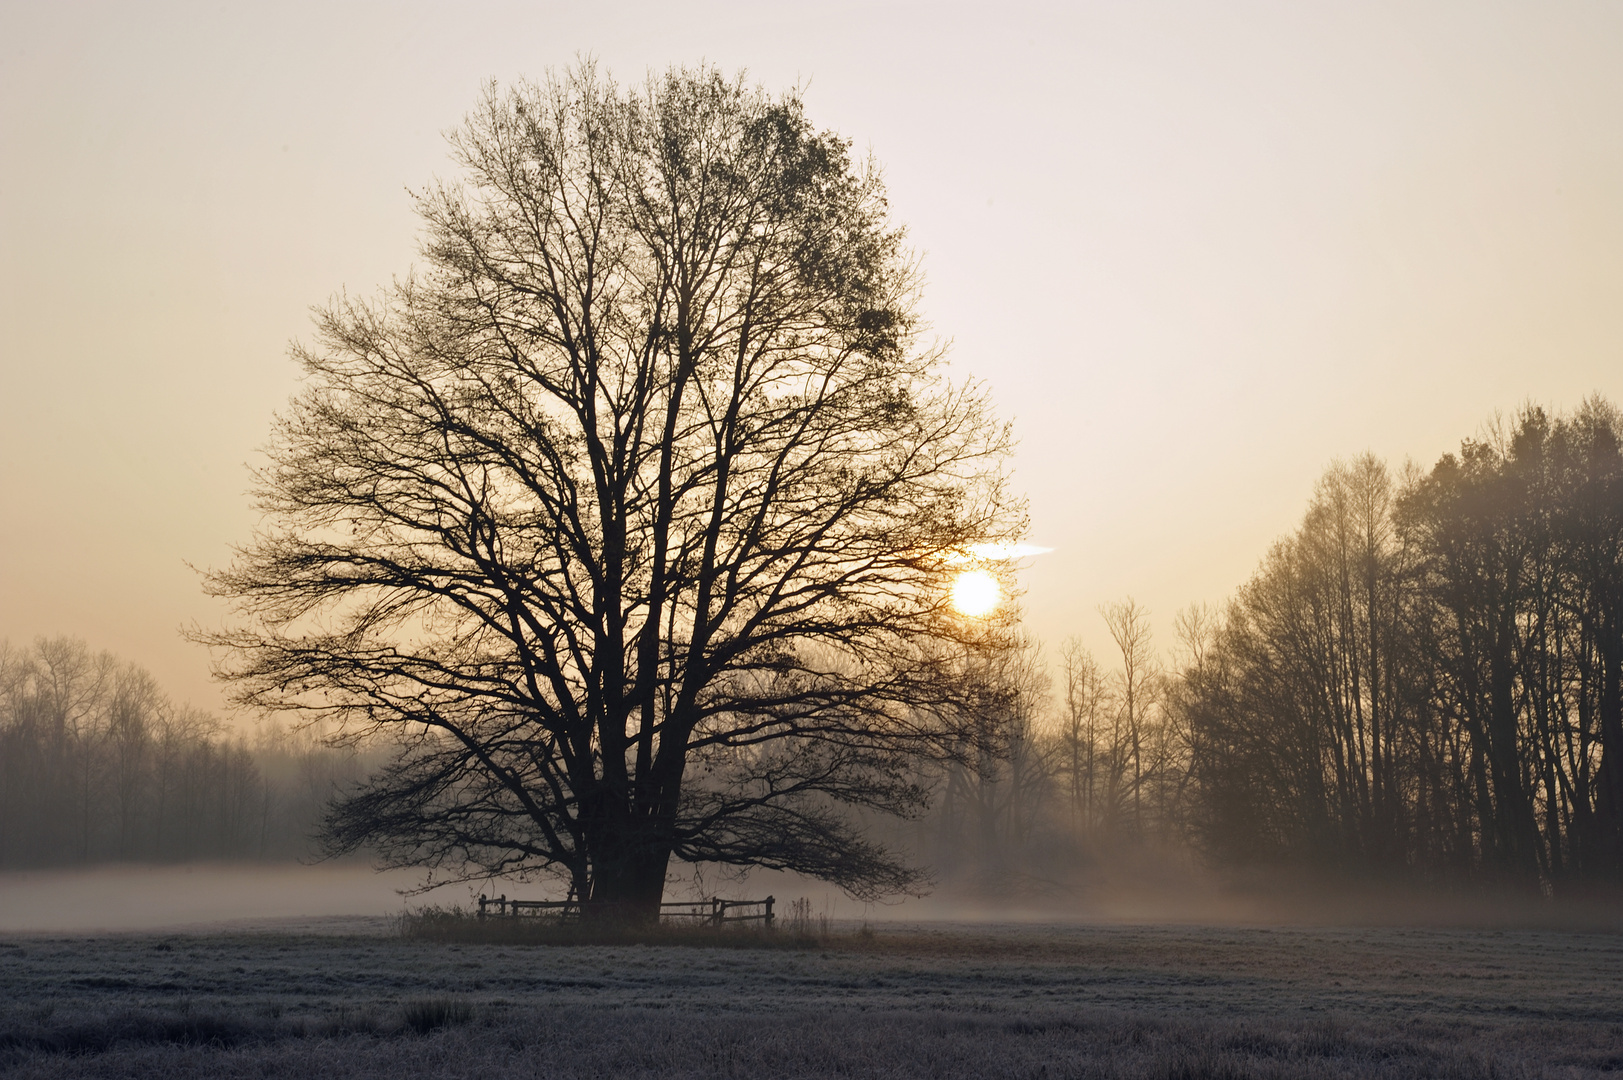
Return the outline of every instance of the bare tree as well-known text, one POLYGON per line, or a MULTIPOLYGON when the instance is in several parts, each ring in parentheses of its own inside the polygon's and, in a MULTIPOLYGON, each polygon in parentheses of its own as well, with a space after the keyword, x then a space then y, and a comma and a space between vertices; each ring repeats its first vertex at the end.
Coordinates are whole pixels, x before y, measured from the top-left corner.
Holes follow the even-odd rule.
POLYGON ((566 877, 593 913, 656 911, 671 859, 796 869, 868 896, 914 887, 918 873, 856 831, 842 806, 907 812, 923 801, 904 756, 938 739, 943 667, 967 629, 945 604, 948 570, 971 542, 1015 537, 1023 521, 1000 476, 1009 437, 976 389, 942 381, 939 352, 918 346, 917 279, 872 163, 852 162, 846 141, 810 126, 795 95, 774 98, 711 70, 676 70, 624 91, 586 65, 544 85, 489 91, 451 143, 463 177, 420 194, 426 266, 371 305, 343 297, 320 313, 318 345, 296 350, 310 387, 278 425, 257 501, 272 523, 209 587, 236 601, 247 625, 207 638, 232 656, 223 672, 245 704, 333 719, 342 739, 389 733, 405 746, 396 762, 333 811, 325 826, 332 851, 372 844, 387 865, 426 865, 451 878, 550 871, 566 877))
POLYGON ((958 673, 957 707, 960 713, 956 736, 925 782, 940 792, 936 802, 935 863, 946 879, 970 879, 977 891, 1002 893, 1030 879, 1037 863, 1050 861, 1045 827, 1052 810, 1056 755, 1045 721, 1050 683, 1036 644, 1014 634, 990 633, 966 656, 958 673))
MULTIPOLYGON (((0 868, 123 860, 242 857, 262 853, 264 842, 248 844, 247 806, 266 790, 254 756, 205 713, 170 702, 147 671, 106 653, 93 652, 80 640, 66 638, 40 639, 25 650, 0 642, 0 868)), ((279 829, 275 854, 296 855, 308 844, 307 829, 279 829)))
POLYGON ((1195 828, 1211 846, 1236 854, 1285 849, 1298 858, 1334 865, 1389 867, 1403 860, 1406 772, 1424 722, 1411 660, 1415 609, 1411 561, 1393 526, 1394 486, 1385 465, 1369 454, 1331 466, 1321 480, 1299 530, 1276 544, 1260 570, 1231 603, 1221 633, 1207 634, 1192 622, 1185 629, 1191 639, 1174 712, 1189 728, 1203 804, 1195 828))
POLYGON ((1142 831, 1145 823, 1144 803, 1146 791, 1157 776, 1161 743, 1158 730, 1163 671, 1153 648, 1153 638, 1148 612, 1131 598, 1103 606, 1100 610, 1119 652, 1122 667, 1115 673, 1114 703, 1116 707, 1108 760, 1109 802, 1118 820, 1129 814, 1133 831, 1142 831))
POLYGON ((1099 789, 1100 769, 1104 757, 1101 739, 1112 705, 1107 681, 1097 662, 1077 638, 1064 642, 1061 653, 1062 677, 1064 685, 1064 708, 1057 734, 1059 771, 1065 783, 1071 828, 1085 832, 1096 830, 1101 824, 1102 812, 1101 793, 1099 789))
POLYGON ((1623 797, 1609 793, 1623 772, 1623 634, 1623 421, 1608 403, 1594 398, 1565 418, 1531 406, 1398 483, 1370 454, 1333 465, 1321 480, 1299 530, 1280 541, 1229 607, 1220 629, 1197 637, 1175 687, 1174 718, 1187 729, 1193 763, 1192 830, 1208 849, 1229 859, 1278 859, 1417 876, 1498 881, 1525 890, 1584 888, 1613 884, 1623 872, 1623 797))

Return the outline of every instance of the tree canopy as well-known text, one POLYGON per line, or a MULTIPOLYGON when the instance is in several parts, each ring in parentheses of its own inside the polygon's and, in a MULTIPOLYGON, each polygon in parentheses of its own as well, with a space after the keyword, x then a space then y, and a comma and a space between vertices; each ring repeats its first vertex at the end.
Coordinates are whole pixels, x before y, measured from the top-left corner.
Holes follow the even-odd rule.
POLYGON ((623 89, 586 64, 542 84, 490 89, 449 141, 461 175, 417 194, 423 265, 369 302, 343 295, 318 312, 315 342, 294 348, 307 385, 277 424, 255 494, 267 525, 208 586, 237 605, 239 625, 211 636, 241 703, 331 719, 346 739, 388 734, 402 747, 393 764, 332 810, 325 827, 331 850, 373 845, 388 865, 429 865, 451 879, 551 871, 565 875, 589 908, 657 906, 671 859, 797 869, 867 897, 916 887, 919 871, 860 834, 852 808, 905 812, 922 804, 907 755, 941 744, 953 656, 979 630, 949 610, 946 585, 973 543, 1013 538, 1024 524, 1001 470, 1011 440, 978 388, 944 379, 941 350, 922 343, 918 275, 872 162, 853 160, 847 141, 811 126, 795 93, 774 97, 711 69, 679 69, 623 89))

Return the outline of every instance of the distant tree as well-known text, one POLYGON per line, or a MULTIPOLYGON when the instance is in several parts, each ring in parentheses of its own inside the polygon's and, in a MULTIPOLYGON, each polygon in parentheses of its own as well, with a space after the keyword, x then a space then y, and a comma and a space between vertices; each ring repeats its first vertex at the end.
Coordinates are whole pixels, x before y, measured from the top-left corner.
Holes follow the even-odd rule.
POLYGON ((1400 518, 1422 557, 1423 585, 1435 609, 1434 634, 1440 706, 1458 717, 1469 753, 1463 778, 1488 869, 1516 880, 1561 883, 1615 881, 1623 870, 1623 419, 1609 403, 1594 398, 1569 417, 1552 417, 1539 408, 1525 408, 1511 425, 1498 426, 1445 457, 1404 496, 1400 518))
MULTIPOLYGON (((277 758, 274 733, 263 729, 255 747, 229 735, 213 717, 169 700, 147 671, 70 638, 54 638, 17 649, 0 640, 0 868, 121 861, 160 861, 291 857, 307 853, 312 827, 335 787, 329 780, 318 792, 300 793, 260 772, 277 758)), ((353 756, 322 748, 321 757, 333 773, 353 756)))
POLYGON ((1101 741, 1112 707, 1106 677, 1093 657, 1077 638, 1065 641, 1061 652, 1062 710, 1056 735, 1057 745, 1056 761, 1057 773, 1067 797, 1071 828, 1084 832, 1094 831, 1103 823, 1100 765, 1109 755, 1101 741))
POLYGON ((1153 801, 1162 766, 1166 764, 1161 709, 1165 673, 1153 648, 1149 612, 1130 597, 1099 609, 1120 655, 1121 666, 1113 675, 1113 703, 1115 707, 1110 739, 1105 756, 1107 804, 1114 822, 1127 825, 1132 833, 1141 833, 1146 825, 1145 802, 1148 793, 1153 801))
POLYGON ((1571 816, 1560 821, 1571 832, 1570 859, 1584 876, 1615 882, 1623 875, 1623 413, 1604 399, 1592 398, 1556 428, 1554 439, 1562 494, 1559 528, 1563 586, 1560 595, 1567 637, 1568 679, 1558 700, 1568 708, 1547 710, 1556 722, 1548 725, 1546 783, 1551 792, 1565 793, 1571 816))
POLYGON ((208 639, 230 651, 224 674, 245 704, 333 720, 341 739, 387 733, 404 747, 396 762, 334 808, 325 825, 330 851, 371 845, 388 865, 431 867, 444 877, 559 872, 594 911, 648 917, 659 902, 671 859, 797 869, 867 897, 914 887, 918 872, 859 833, 845 807, 907 812, 923 801, 906 755, 939 743, 951 681, 939 677, 968 631, 945 603, 949 568, 970 542, 1012 538, 1023 524, 999 472, 1010 441, 977 390, 943 381, 938 351, 918 348, 917 278, 872 163, 853 163, 845 141, 811 127, 796 96, 773 98, 710 70, 677 70, 625 91, 584 65, 547 85, 489 91, 451 143, 463 177, 420 194, 425 266, 371 305, 343 297, 319 314, 319 345, 295 350, 309 385, 277 428, 257 499, 270 525, 209 587, 236 602, 248 625, 208 639))
POLYGON ((1529 890, 1584 888, 1617 882, 1623 861, 1623 417, 1598 398, 1565 417, 1531 407, 1399 482, 1371 455, 1333 466, 1324 477, 1298 530, 1278 543, 1176 680, 1173 711, 1187 728, 1192 764, 1192 831, 1207 850, 1225 860, 1309 862, 1335 868, 1503 883, 1529 890))
POLYGON ((1465 441, 1459 455, 1447 454, 1405 499, 1404 523, 1423 555, 1424 584, 1437 610, 1435 642, 1444 692, 1467 736, 1469 789, 1488 863, 1503 874, 1534 881, 1540 873, 1540 843, 1530 778, 1524 771, 1524 735, 1517 705, 1518 658, 1523 630, 1518 618, 1541 559, 1539 539, 1528 511, 1529 485, 1535 465, 1501 438, 1465 441))
POLYGON ((1034 643, 995 633, 970 652, 957 676, 958 733, 946 756, 938 789, 939 865, 948 878, 969 878, 978 892, 1002 892, 1029 875, 1031 849, 1051 797, 1054 753, 1042 723, 1050 684, 1034 643))
POLYGON ((1326 470, 1298 530, 1278 543, 1230 605, 1223 626, 1191 661, 1178 690, 1190 730, 1199 803, 1194 826, 1210 848, 1236 858, 1279 858, 1325 865, 1402 868, 1410 856, 1416 750, 1426 735, 1425 677, 1415 645, 1416 598, 1411 557, 1393 525, 1394 483, 1384 464, 1367 454, 1326 470))

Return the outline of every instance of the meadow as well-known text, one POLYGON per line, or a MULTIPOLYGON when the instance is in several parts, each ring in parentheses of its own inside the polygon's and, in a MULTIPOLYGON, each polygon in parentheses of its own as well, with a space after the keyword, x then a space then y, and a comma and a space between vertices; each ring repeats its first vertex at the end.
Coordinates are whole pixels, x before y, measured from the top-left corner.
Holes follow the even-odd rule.
POLYGON ((397 919, 268 922, 252 930, 74 936, 13 934, 0 938, 0 1070, 17 1077, 747 1077, 1590 1077, 1623 1070, 1623 937, 1610 933, 1544 929, 1343 928, 931 923, 842 924, 769 947, 687 936, 677 943, 555 946, 423 940, 404 935, 397 919))

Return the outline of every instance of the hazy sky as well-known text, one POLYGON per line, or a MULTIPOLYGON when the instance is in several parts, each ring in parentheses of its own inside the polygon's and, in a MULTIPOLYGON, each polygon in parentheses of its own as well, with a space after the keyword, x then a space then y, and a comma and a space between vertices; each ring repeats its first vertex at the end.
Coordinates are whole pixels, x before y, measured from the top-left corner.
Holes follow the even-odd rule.
POLYGON ((0 638, 71 632, 146 665, 178 696, 216 706, 205 656, 177 636, 180 625, 223 619, 186 564, 219 565, 252 528, 246 469, 296 382, 285 344, 308 333, 308 308, 341 288, 368 294, 413 263, 416 227, 406 189, 449 171, 441 133, 459 122, 485 80, 537 76, 588 52, 621 79, 697 60, 743 69, 770 90, 802 85, 811 118, 874 151, 928 274, 927 308, 960 373, 985 380, 1021 438, 1015 478, 1031 499, 1034 541, 1056 548, 1024 572, 1031 629, 1050 644, 1074 632, 1102 646, 1097 604, 1132 594, 1152 608, 1165 645, 1176 609, 1226 597, 1298 516, 1326 464, 1365 450, 1428 464, 1493 413, 1530 399, 1565 409, 1595 390, 1623 402, 1623 5, 1615 3, 1071 3, 1063 5, 604 3, 49 4, 0 2, 0 638))

